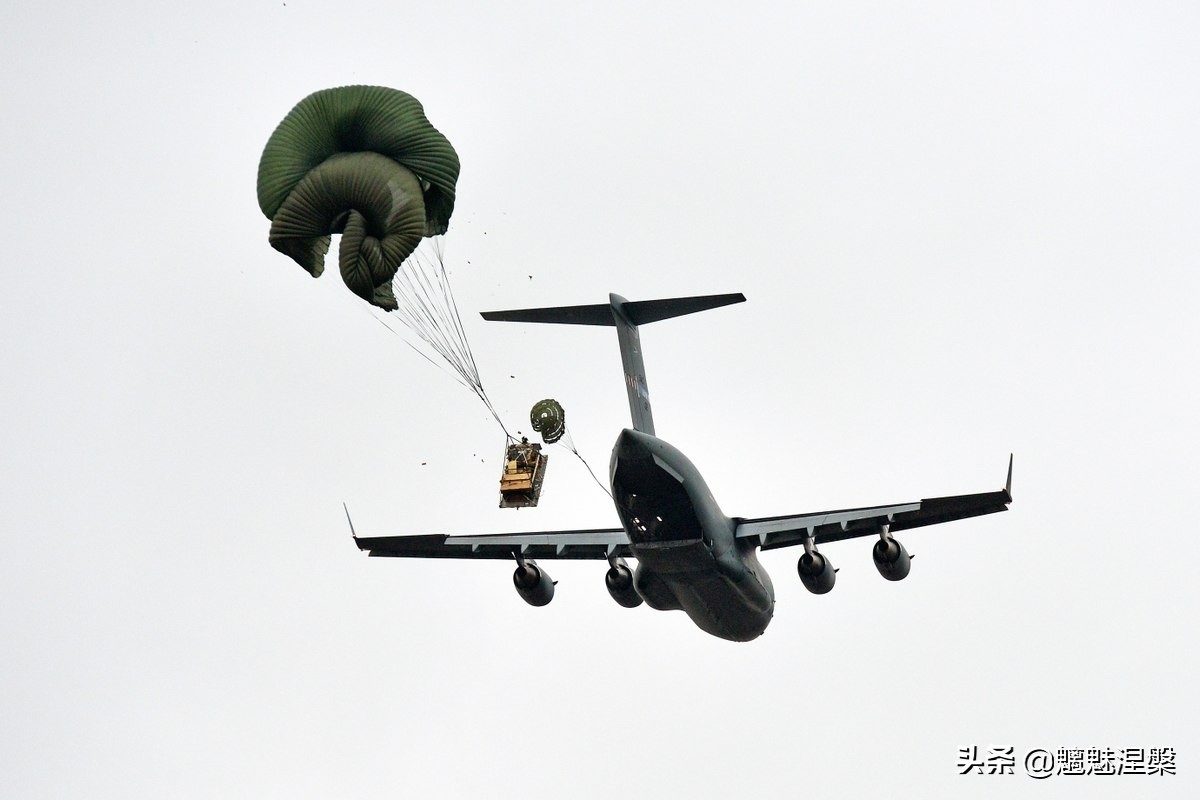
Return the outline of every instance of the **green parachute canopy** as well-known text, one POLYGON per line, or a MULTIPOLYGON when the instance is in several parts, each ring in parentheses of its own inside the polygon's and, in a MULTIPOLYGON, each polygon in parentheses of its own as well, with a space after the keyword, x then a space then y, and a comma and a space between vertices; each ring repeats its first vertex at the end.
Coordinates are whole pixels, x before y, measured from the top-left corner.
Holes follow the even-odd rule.
POLYGON ((380 86, 348 86, 319 91, 302 100, 284 118, 269 139, 258 166, 257 193, 261 210, 272 222, 269 237, 270 245, 292 258, 315 277, 322 273, 332 234, 341 234, 339 265, 343 279, 352 292, 376 306, 390 310, 398 308, 391 281, 402 263, 413 253, 422 238, 445 233, 453 208, 460 161, 449 141, 428 122, 420 102, 405 92, 380 86))
POLYGON ((531 408, 530 419, 532 428, 541 434, 545 443, 553 444, 563 438, 566 432, 565 421, 565 411, 558 401, 548 398, 538 402, 531 408))

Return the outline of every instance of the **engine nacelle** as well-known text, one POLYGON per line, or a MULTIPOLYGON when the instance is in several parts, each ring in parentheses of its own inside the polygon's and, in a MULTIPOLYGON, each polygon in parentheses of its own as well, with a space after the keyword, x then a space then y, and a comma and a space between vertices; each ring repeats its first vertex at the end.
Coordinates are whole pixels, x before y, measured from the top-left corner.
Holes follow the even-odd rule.
POLYGON ((815 594, 826 594, 833 588, 836 577, 836 572, 829 561, 819 553, 814 551, 811 554, 807 552, 800 557, 797 566, 798 573, 802 582, 806 589, 815 594))
POLYGON ((892 581, 898 581, 904 579, 909 573, 911 566, 911 557, 901 543, 893 538, 878 540, 873 547, 872 556, 876 567, 881 575, 886 579, 892 581))
POLYGON ((643 599, 635 589, 633 573, 622 559, 618 559, 610 568, 606 574, 605 579, 606 588, 613 599, 620 605, 627 608, 634 608, 639 606, 643 603, 643 599))
POLYGON ((545 606, 553 599, 555 585, 547 572, 540 568, 532 561, 525 561, 522 565, 518 566, 513 575, 513 583, 519 595, 528 603, 533 606, 545 606))

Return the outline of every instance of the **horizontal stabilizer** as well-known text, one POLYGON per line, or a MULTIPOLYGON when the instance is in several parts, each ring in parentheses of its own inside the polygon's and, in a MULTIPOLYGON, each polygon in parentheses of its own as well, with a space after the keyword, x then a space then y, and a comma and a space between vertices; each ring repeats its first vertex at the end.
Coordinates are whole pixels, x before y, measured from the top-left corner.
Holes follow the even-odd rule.
POLYGON ((616 328, 625 377, 626 388, 634 429, 651 435, 655 433, 638 329, 639 325, 746 301, 742 293, 672 298, 644 301, 629 301, 617 294, 610 294, 608 304, 602 304, 484 312, 480 315, 488 321, 502 321, 607 326, 616 328))
POLYGON ((615 325, 610 304, 587 305, 499 311, 481 312, 481 316, 487 321, 502 321, 611 326, 615 325))
MULTIPOLYGON (((745 301, 745 296, 740 293, 689 297, 642 301, 620 301, 617 307, 631 325, 641 325, 745 301)), ((616 326, 613 314, 614 303, 587 305, 485 312, 480 315, 487 321, 503 321, 608 326, 616 326)))
POLYGON ((622 305, 622 310, 631 323, 640 325, 747 301, 742 293, 728 294, 627 302, 622 305))

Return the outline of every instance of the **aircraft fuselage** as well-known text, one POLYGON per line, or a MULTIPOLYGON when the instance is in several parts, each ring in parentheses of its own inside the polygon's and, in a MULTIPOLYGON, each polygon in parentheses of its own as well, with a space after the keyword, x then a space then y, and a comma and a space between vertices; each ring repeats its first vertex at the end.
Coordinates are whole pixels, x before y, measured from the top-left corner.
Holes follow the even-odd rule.
POLYGON ((757 559, 755 543, 742 543, 735 535, 736 522, 722 512, 698 470, 681 451, 655 436, 627 428, 619 435, 610 459, 610 479, 614 502, 638 563, 635 573, 635 588, 650 607, 660 610, 683 610, 699 628, 715 636, 734 641, 749 641, 762 634, 772 618, 775 598, 771 580, 757 559))

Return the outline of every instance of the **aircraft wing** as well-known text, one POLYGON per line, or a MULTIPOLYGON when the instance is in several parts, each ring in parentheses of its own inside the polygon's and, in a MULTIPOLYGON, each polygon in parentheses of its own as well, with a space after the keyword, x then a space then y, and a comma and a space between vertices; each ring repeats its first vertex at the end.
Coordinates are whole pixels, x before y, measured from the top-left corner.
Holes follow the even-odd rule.
POLYGON ((628 536, 622 528, 602 529, 452 536, 437 534, 364 538, 354 537, 358 547, 374 557, 512 559, 518 551, 524 558, 541 559, 605 560, 611 556, 631 556, 628 536))
POLYGON ((889 523, 892 532, 987 514, 1006 511, 1011 500, 1012 459, 1011 455, 1006 486, 999 491, 934 498, 909 503, 806 514, 739 520, 736 530, 737 537, 759 537, 761 548, 765 550, 800 544, 808 534, 817 545, 855 537, 877 535, 882 524, 889 523))

